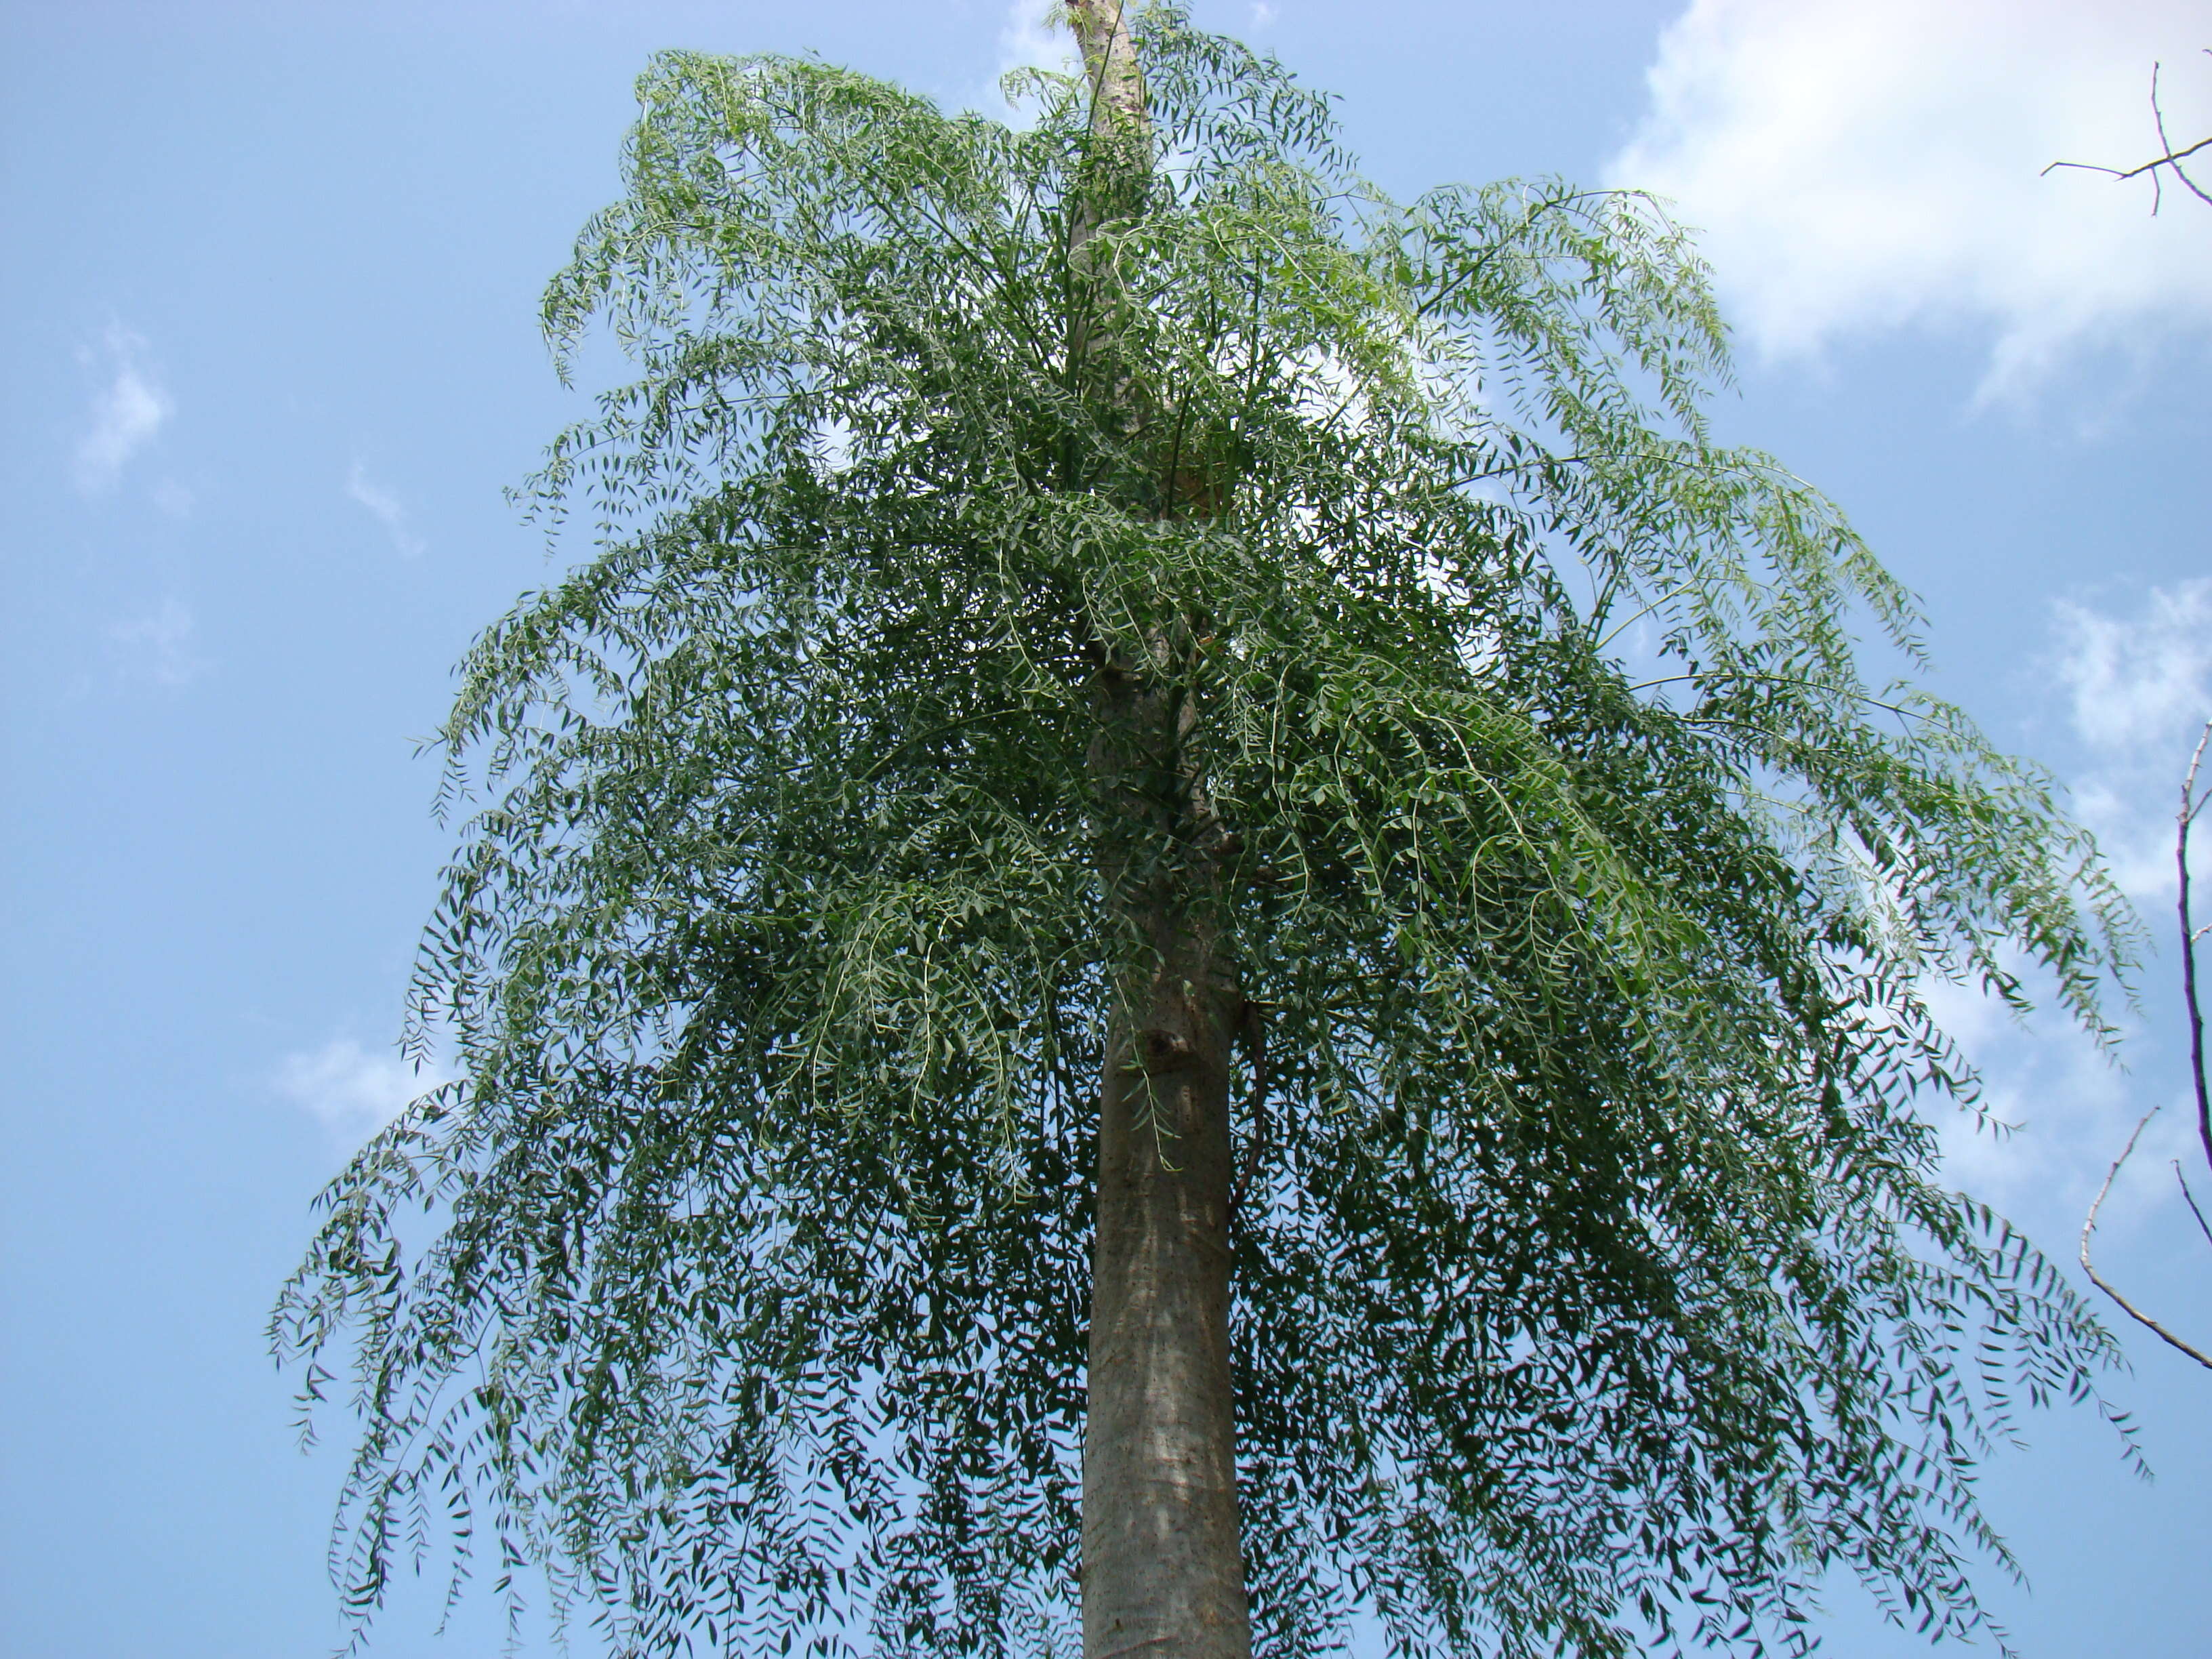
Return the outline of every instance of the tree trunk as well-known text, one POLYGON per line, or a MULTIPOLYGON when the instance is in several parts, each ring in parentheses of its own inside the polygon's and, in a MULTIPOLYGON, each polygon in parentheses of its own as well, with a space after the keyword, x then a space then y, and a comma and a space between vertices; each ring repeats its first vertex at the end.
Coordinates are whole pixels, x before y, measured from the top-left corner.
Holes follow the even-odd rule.
POLYGON ((1110 1028, 1102 1103, 1083 1495, 1083 1607, 1085 1659, 1140 1653, 1183 1659, 1245 1659, 1251 1649, 1235 1478, 1233 1401, 1228 1338, 1231 1019, 1224 1004, 1235 994, 1213 983, 1206 940, 1193 935, 1188 917, 1164 904, 1150 916, 1159 960, 1110 1028))
MULTIPOLYGON (((1118 918, 1141 945, 1116 977, 1102 1087, 1082 1503, 1081 1589, 1085 1659, 1249 1659, 1251 1644, 1237 1504, 1229 1339, 1231 1035, 1243 1014, 1242 998, 1217 969, 1206 871, 1224 838, 1183 751, 1194 712, 1178 688, 1189 655, 1163 636, 1136 665, 1102 654, 1095 690, 1101 731, 1090 758, 1101 810, 1105 882, 1118 918), (1173 872, 1133 875, 1127 854, 1142 847, 1147 865, 1176 843, 1186 851, 1173 872)), ((1069 0, 1068 12, 1094 91, 1089 186, 1070 223, 1073 274, 1090 290, 1073 317, 1070 358, 1109 406, 1109 423, 1134 435, 1146 425, 1144 392, 1119 361, 1119 296, 1086 255, 1100 228, 1141 205, 1150 160, 1142 79, 1118 0, 1069 0)))

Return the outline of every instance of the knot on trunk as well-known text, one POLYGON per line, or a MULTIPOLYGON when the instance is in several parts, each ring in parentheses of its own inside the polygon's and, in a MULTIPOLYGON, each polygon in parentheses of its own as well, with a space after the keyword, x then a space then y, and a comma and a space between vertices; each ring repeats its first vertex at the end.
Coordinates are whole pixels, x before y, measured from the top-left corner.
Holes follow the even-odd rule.
POLYGON ((1197 1053, 1191 1041, 1179 1033, 1162 1028, 1146 1028, 1134 1033, 1134 1057, 1127 1068, 1131 1073, 1150 1076, 1188 1067, 1194 1062, 1197 1053))

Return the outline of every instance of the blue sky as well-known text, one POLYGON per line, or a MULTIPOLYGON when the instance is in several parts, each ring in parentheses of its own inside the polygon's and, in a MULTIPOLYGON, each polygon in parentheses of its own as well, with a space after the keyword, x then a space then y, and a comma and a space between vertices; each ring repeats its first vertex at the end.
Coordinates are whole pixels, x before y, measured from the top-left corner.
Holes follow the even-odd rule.
MULTIPOLYGON (((0 605, 9 1155, 0 1169, 0 1626, 19 1659, 251 1659, 323 1651, 339 1634, 322 1554, 337 1460, 298 1454, 260 1328, 320 1184, 409 1085, 391 1047, 412 944, 447 845, 428 813, 435 772, 413 749, 441 714, 452 663, 474 632, 552 568, 501 496, 580 401, 557 386, 533 327, 537 292, 586 215, 612 194, 631 78, 655 46, 819 52, 959 104, 986 105, 1002 68, 1044 50, 1035 6, 477 0, 363 5, 0 0, 0 605)), ((1717 422, 1831 490, 1927 605, 1942 687, 2067 781, 2165 941, 2172 787, 2211 699, 2212 207, 2077 173, 2037 178, 2048 160, 2133 161, 2151 154, 2148 66, 2160 58, 2177 137, 2212 132, 2212 20, 2199 0, 1657 0, 1558 6, 1236 0, 1198 9, 1338 93, 1350 141, 1389 188, 1541 172, 1665 191, 1703 228, 1744 356, 1717 422)), ((2156 1483, 2128 1478, 2092 1413, 2042 1413, 1992 1466, 1989 1497, 2034 1587, 1990 1589, 2030 1659, 2203 1652, 2212 1376, 2126 1332, 2136 1369, 2113 1392, 2140 1416, 2156 1483)), ((2212 1337, 2212 1251, 2195 1253, 2162 1160, 2186 1152, 2172 947, 2143 975, 2144 1018, 2117 1072, 2049 1020, 2020 1030, 1961 992, 1941 994, 2020 1131, 2004 1143, 1954 1133, 1954 1168, 2069 1261, 2083 1207, 2139 1111, 2170 1101, 2100 1231, 2105 1265, 2179 1323, 2212 1337)), ((489 1652, 499 1621, 480 1595, 437 1638, 434 1598, 404 1593, 373 1647, 393 1656, 489 1652)), ((1875 1659, 1922 1651, 1840 1585, 1829 1648, 1875 1659)))

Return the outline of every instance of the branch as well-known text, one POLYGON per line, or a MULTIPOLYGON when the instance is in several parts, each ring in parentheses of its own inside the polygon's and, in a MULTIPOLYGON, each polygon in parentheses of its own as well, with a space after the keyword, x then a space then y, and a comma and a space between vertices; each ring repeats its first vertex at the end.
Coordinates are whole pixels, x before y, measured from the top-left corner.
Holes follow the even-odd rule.
POLYGON ((2188 1187, 2178 1158, 2171 1161, 2183 1196, 2208 1243, 2212 1243, 2212 1223, 2208 1223, 2206 1217, 2197 1205, 2191 1191, 2188 1187))
POLYGON ((2203 930, 2193 929, 2191 906, 2191 873, 2188 858, 2189 839, 2194 819, 2205 803, 2196 799, 2197 784, 2209 743, 2212 743, 2212 720, 2209 720, 2197 744, 2183 783, 2177 825, 2178 916, 2182 944, 2182 978, 2200 1142, 2212 1166, 2212 1097, 2208 1096, 2204 1025, 2196 972, 2196 946, 2203 930))
POLYGON ((2138 1123, 2118 1158, 2114 1161, 2089 1210, 2080 1238, 2079 1257, 2090 1281, 2132 1318, 2172 1346, 2209 1369, 2212 1369, 2212 1358, 2169 1331, 2157 1321, 2140 1311, 2097 1272, 2091 1259, 2091 1242, 2100 1210, 2119 1170, 2131 1154, 2142 1131, 2159 1109, 2154 1106, 2138 1123))
POLYGON ((2154 171, 2158 167, 2172 165, 2212 145, 2212 136, 2181 150, 2170 151, 2137 167, 2124 170, 2099 165, 2064 161, 2055 161, 2048 165, 2039 176, 2046 176, 2050 171, 2064 168, 2095 171, 2107 174, 2118 180, 2126 180, 2154 171))
POLYGON ((2124 170, 2100 165, 2069 161, 2053 161, 2039 176, 2047 176, 2051 171, 2060 168, 2096 171, 2122 182, 2149 173, 2154 181, 2153 216, 2158 213, 2162 199, 2162 186, 2156 169, 2169 166, 2185 187, 2209 205, 2212 205, 2212 195, 2197 185, 2179 165, 2181 161, 2212 145, 2212 136, 2177 151, 2167 135, 2159 100, 2158 78, 2161 65, 2154 62, 2151 88, 2151 100, 2154 122, 2162 153, 2154 160, 2124 170))
POLYGON ((1840 690, 1858 702, 1896 714, 1900 718, 1934 724, 1935 717, 1922 710, 1909 708, 1864 693, 1800 677, 1733 671, 1715 671, 1710 673, 1667 675, 1629 686, 1630 694, 1668 684, 1725 679, 1790 685, 1832 692, 1840 690))

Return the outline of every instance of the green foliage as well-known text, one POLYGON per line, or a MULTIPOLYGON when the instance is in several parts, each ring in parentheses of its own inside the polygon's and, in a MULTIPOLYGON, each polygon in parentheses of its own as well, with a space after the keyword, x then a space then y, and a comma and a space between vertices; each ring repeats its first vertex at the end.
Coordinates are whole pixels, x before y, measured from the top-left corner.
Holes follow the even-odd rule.
POLYGON ((642 78, 623 199, 589 222, 544 313, 564 349, 605 321, 641 372, 555 445, 534 498, 598 512, 603 551, 478 641, 444 738, 472 817, 421 956, 414 1039, 449 1029, 465 1079, 426 1097, 354 1160, 276 1318, 283 1351, 353 1363, 365 1431, 341 1516, 339 1569, 363 1618, 433 1533, 489 1507, 504 1573, 538 1562, 629 1650, 1063 1651, 1073 1599, 1091 1151, 1106 999, 1124 951, 1101 869, 1187 884, 1267 1025, 1234 1266, 1239 1446, 1258 1644, 1271 1656, 1325 1650, 1364 1607, 1405 1654, 1800 1650, 1813 1589, 1839 1563, 1933 1635, 1982 1626, 1965 1562, 2005 1552, 1975 1507, 1973 1462, 2022 1397, 2085 1396, 2115 1348, 2039 1255, 1937 1179, 1929 1104, 1974 1103, 1974 1083, 1916 988, 1938 975, 2025 1000, 2007 963, 2033 960, 2084 1021, 2128 943, 2124 908, 2045 786, 1923 690, 1863 682, 1854 620, 1912 657, 1913 608, 1828 502, 1763 454, 1714 446, 1698 410, 1727 357, 1703 267, 1657 205, 1542 180, 1389 201, 1349 171, 1322 100, 1169 9, 1140 31, 1161 167, 1073 270, 1066 251, 1090 137, 1082 84, 1030 75, 1040 118, 1015 131, 815 62, 664 55, 642 78), (1136 662, 1183 701, 1190 733, 1164 797, 1200 780, 1229 842, 1103 816, 1089 767, 1101 662, 1136 662), (1068 349, 1099 298, 1112 271, 1111 350, 1068 349))

